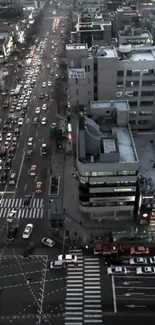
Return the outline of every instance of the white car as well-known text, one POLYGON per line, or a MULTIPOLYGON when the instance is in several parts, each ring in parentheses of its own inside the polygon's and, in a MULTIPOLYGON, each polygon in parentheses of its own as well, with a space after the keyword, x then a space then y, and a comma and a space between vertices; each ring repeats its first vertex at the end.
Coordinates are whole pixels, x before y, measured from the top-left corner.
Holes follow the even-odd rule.
POLYGON ((19 118, 18 122, 18 126, 22 126, 24 122, 24 119, 23 118, 19 118))
POLYGON ((107 270, 107 274, 110 275, 116 275, 127 274, 127 270, 126 267, 116 266, 118 267, 111 266, 113 267, 108 267, 107 270))
POLYGON ((27 144, 28 146, 32 146, 33 144, 33 138, 32 137, 28 139, 28 143, 27 144))
POLYGON ((30 235, 31 235, 33 228, 33 224, 27 224, 24 230, 22 237, 24 239, 29 239, 30 235))
POLYGON ((47 118, 45 117, 44 116, 41 120, 41 124, 44 125, 47 123, 47 118))
POLYGON ((147 259, 142 257, 134 257, 136 258, 132 258, 129 260, 129 264, 131 265, 140 264, 147 264, 147 259))
POLYGON ((67 254, 65 255, 59 255, 58 258, 59 261, 62 261, 67 264, 73 263, 77 263, 77 255, 67 254))
POLYGON ((136 274, 139 275, 145 274, 146 275, 151 275, 151 274, 155 275, 155 267, 152 267, 149 266, 145 267, 140 267, 136 268, 136 274))
POLYGON ((41 242, 45 245, 49 247, 53 247, 55 244, 55 243, 52 239, 45 237, 44 237, 41 242))
POLYGON ((48 81, 48 86, 51 87, 52 85, 51 81, 48 81))
POLYGON ((50 64, 47 64, 46 68, 49 69, 50 68, 50 64))
POLYGON ((42 85, 43 88, 47 87, 46 86, 46 82, 43 82, 42 85))
POLYGON ((15 216, 17 215, 18 209, 12 209, 7 218, 7 222, 10 223, 12 223, 15 216))
POLYGON ((150 262, 151 264, 155 264, 155 256, 151 256, 153 257, 150 257, 150 262))
POLYGON ((20 111, 21 109, 21 103, 19 103, 16 107, 16 111, 20 111))
POLYGON ((47 110, 47 104, 43 104, 42 109, 43 110, 47 110))
POLYGON ((36 107, 35 113, 38 114, 40 114, 40 107, 36 107))
POLYGON ((2 134, 0 132, 0 142, 2 142, 2 134))
POLYGON ((11 141, 12 137, 12 133, 7 133, 6 137, 6 141, 11 141))
POLYGON ((0 160, 0 172, 2 170, 3 164, 3 160, 1 158, 0 160))

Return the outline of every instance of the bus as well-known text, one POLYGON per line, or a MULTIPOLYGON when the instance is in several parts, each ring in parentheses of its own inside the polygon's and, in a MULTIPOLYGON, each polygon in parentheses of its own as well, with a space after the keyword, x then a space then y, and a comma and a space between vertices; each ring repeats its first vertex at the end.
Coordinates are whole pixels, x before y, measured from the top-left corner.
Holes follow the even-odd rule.
POLYGON ((18 95, 20 92, 23 86, 22 84, 18 84, 15 89, 14 92, 15 95, 18 95))

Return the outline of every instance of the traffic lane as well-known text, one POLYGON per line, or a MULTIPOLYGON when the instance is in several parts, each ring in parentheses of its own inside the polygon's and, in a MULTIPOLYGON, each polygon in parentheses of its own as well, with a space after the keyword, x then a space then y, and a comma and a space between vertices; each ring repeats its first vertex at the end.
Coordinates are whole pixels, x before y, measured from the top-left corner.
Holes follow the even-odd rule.
POLYGON ((123 325, 139 324, 144 325, 148 322, 150 325, 154 325, 154 316, 152 316, 148 314, 144 315, 143 313, 141 316, 139 312, 137 315, 135 313, 134 315, 131 313, 132 309, 130 308, 128 308, 128 313, 124 315, 125 314, 119 314, 109 315, 105 316, 107 315, 102 316, 104 317, 104 323, 107 325, 112 325, 116 324, 123 325))
POLYGON ((106 312, 114 312, 113 292, 113 288, 112 277, 107 276, 106 271, 106 269, 104 263, 102 261, 102 257, 100 260, 100 274, 101 282, 100 280, 101 288, 101 294, 102 298, 101 298, 103 309, 106 312))
POLYGON ((5 218, 4 220, 3 217, 3 212, 0 212, 0 217, 1 215, 0 222, 0 249, 1 249, 5 248, 6 244, 6 241, 8 229, 8 225, 5 218))
POLYGON ((114 299, 116 303, 116 305, 117 311, 121 311, 125 309, 132 308, 134 309, 134 312, 138 308, 147 309, 152 312, 152 305, 154 304, 155 298, 155 294, 154 277, 142 277, 137 276, 131 277, 125 276, 119 277, 115 276, 114 279, 114 299), (152 282, 152 287, 151 285, 152 282))

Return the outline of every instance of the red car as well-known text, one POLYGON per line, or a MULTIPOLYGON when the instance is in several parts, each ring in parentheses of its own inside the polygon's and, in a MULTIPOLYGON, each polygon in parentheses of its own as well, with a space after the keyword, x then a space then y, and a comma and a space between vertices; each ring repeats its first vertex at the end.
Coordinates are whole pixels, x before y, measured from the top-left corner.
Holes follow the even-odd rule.
POLYGON ((149 253, 149 248, 144 246, 138 246, 136 247, 131 247, 130 250, 130 254, 133 255, 138 255, 143 254, 148 255, 149 253))

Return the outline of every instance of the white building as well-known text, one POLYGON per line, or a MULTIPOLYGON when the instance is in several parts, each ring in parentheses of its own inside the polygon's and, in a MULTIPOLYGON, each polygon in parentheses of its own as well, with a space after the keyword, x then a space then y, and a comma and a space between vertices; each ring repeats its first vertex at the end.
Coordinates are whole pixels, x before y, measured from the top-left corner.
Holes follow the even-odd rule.
POLYGON ((76 163, 79 176, 79 204, 81 212, 90 213, 92 219, 115 219, 119 220, 124 219, 133 219, 134 208, 135 204, 139 163, 132 135, 129 124, 129 107, 127 101, 116 100, 118 101, 102 101, 90 103, 90 110, 91 118, 86 115, 84 110, 79 112, 79 118, 77 140, 77 159, 76 163))
POLYGON ((104 47, 94 46, 88 50, 87 44, 70 44, 66 46, 68 70, 69 77, 68 81, 71 105, 72 107, 76 107, 79 105, 83 105, 88 108, 90 101, 94 101, 123 99, 128 100, 130 108, 130 124, 133 129, 150 129, 154 127, 155 123, 155 46, 132 49, 131 45, 121 45, 118 49, 111 46, 104 47))

